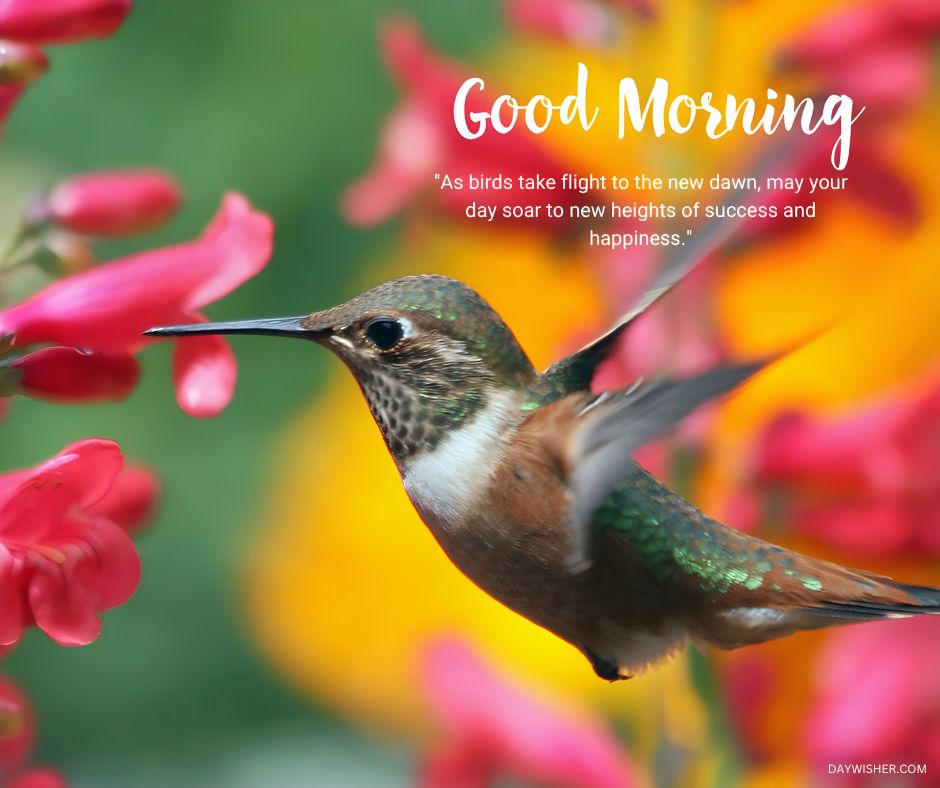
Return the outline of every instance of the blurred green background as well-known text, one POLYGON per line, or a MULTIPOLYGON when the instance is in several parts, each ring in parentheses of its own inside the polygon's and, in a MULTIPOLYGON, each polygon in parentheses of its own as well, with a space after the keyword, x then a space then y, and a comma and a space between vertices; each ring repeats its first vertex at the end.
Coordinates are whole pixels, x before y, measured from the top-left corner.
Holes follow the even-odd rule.
MULTIPOLYGON (((144 381, 128 402, 117 405, 68 408, 19 399, 0 428, 3 470, 35 463, 82 436, 117 439, 129 459, 152 464, 165 484, 162 509, 151 530, 137 541, 144 564, 143 582, 130 604, 107 614, 102 638, 88 647, 64 650, 33 630, 7 660, 5 668, 34 700, 40 729, 36 762, 54 764, 77 786, 311 785, 319 773, 343 784, 404 784, 412 767, 403 753, 354 736, 292 694, 254 652, 241 623, 237 576, 244 537, 279 429, 314 394, 331 360, 300 343, 248 338, 235 343, 241 374, 235 401, 218 420, 196 421, 177 410, 171 388, 169 348, 158 347, 143 353, 144 381)), ((458 56, 480 51, 498 25, 495 1, 457 4, 415 0, 396 7, 374 0, 351 4, 272 0, 138 0, 128 21, 111 40, 51 49, 52 72, 31 88, 10 120, 2 148, 2 165, 22 198, 68 173, 144 164, 163 168, 178 177, 188 195, 185 209, 166 231, 105 248, 106 257, 186 239, 201 231, 226 189, 238 189, 275 219, 276 251, 268 270, 208 312, 212 319, 303 313, 348 297, 363 265, 381 255, 397 233, 394 223, 366 233, 346 226, 337 213, 337 195, 371 160, 380 121, 396 96, 379 60, 375 31, 379 20, 400 10, 418 18, 441 48, 458 56)))

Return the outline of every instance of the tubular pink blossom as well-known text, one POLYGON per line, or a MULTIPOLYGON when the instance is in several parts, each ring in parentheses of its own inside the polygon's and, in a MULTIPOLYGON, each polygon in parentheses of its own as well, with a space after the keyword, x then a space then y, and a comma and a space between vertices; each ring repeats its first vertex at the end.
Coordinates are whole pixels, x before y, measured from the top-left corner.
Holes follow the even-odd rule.
POLYGON ((98 613, 124 603, 136 589, 140 575, 140 560, 126 532, 117 524, 91 511, 112 490, 124 460, 115 443, 91 438, 71 445, 49 460, 31 469, 0 475, 0 645, 11 646, 18 641, 26 627, 36 625, 60 645, 82 645, 97 639, 101 625, 98 613))
MULTIPOLYGON (((229 194, 202 237, 193 242, 143 253, 63 278, 26 300, 0 312, 0 335, 12 335, 15 348, 48 342, 101 354, 127 355, 152 342, 140 335, 145 329, 158 325, 198 321, 200 309, 233 290, 264 267, 271 255, 273 227, 268 216, 255 210, 241 195, 229 194)), ((233 357, 220 339, 208 342, 203 338, 180 339, 176 367, 180 406, 195 415, 212 415, 225 406, 233 390, 235 371, 233 357)))
POLYGON ((88 353, 72 348, 59 346, 41 349, 22 357, 12 364, 10 368, 22 374, 18 385, 20 393, 33 398, 76 403, 106 400, 120 401, 128 397, 139 381, 140 369, 135 357, 125 354, 104 354, 88 353))
POLYGON ((230 400, 234 390, 237 371, 236 360, 229 346, 221 337, 210 335, 191 339, 178 343, 173 356, 173 374, 178 404, 187 413, 196 417, 212 417, 221 412, 230 400))
POLYGON ((460 640, 443 638, 428 645, 424 655, 422 672, 427 696, 447 735, 445 745, 426 759, 420 781, 426 788, 443 788, 456 785, 485 785, 500 777, 507 776, 539 784, 591 786, 610 788, 634 785, 627 760, 613 737, 596 721, 560 711, 515 687, 496 674, 460 640))
POLYGON ((36 44, 59 44, 75 42, 87 39, 108 37, 115 32, 132 9, 131 0, 0 0, 0 37, 36 44))
POLYGON ((162 226, 175 214, 182 201, 182 193, 176 181, 164 173, 154 170, 124 170, 120 171, 101 171, 73 177, 57 185, 51 192, 45 205, 45 211, 53 222, 74 232, 94 236, 119 236, 136 234, 162 226))

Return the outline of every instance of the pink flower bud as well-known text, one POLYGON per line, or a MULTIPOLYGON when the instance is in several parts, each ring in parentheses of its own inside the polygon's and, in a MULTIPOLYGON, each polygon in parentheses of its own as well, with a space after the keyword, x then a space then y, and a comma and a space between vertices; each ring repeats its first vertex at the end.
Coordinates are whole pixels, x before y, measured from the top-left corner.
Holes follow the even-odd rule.
POLYGON ((158 227, 166 222, 179 207, 182 197, 178 184, 168 176, 155 170, 128 170, 124 171, 101 171, 74 177, 62 182, 53 189, 45 205, 45 212, 52 221, 74 232, 96 236, 117 236, 132 235, 158 227))
POLYGON ((0 37, 36 44, 59 44, 75 42, 91 38, 105 38, 114 33, 132 8, 131 0, 0 0, 0 37))

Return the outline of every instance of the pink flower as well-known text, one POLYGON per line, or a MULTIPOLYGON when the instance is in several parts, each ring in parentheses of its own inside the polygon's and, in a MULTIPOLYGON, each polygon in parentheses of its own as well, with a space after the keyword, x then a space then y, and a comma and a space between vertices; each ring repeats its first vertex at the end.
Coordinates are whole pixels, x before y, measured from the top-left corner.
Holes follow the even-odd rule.
POLYGON ((805 728, 805 745, 813 761, 825 772, 827 763, 927 763, 931 769, 940 759, 940 675, 931 656, 940 652, 940 621, 930 617, 918 617, 903 621, 877 623, 843 629, 833 633, 819 655, 815 670, 816 698, 805 728))
POLYGON ((574 44, 594 46, 610 41, 614 32, 614 21, 609 11, 592 0, 504 0, 504 12, 509 23, 521 31, 534 33, 574 44))
POLYGON ((170 176, 155 170, 122 170, 118 171, 101 171, 73 177, 56 185, 38 212, 59 225, 74 232, 94 236, 120 236, 137 234, 160 226, 169 220, 180 206, 182 196, 178 184, 170 176))
POLYGON ((88 353, 69 347, 56 346, 41 349, 21 357, 9 365, 6 370, 0 369, 0 379, 12 374, 10 381, 15 392, 32 398, 76 403, 106 400, 122 400, 132 392, 141 376, 139 366, 134 356, 126 354, 88 353))
MULTIPOLYGON (((533 205, 550 202, 567 207, 574 197, 565 190, 519 191, 516 176, 539 174, 559 179, 566 170, 524 127, 517 126, 505 135, 489 133, 471 141, 463 138, 456 130, 453 117, 454 96, 462 82, 473 74, 429 49, 419 29, 412 23, 400 21, 386 25, 381 32, 386 65, 406 92, 403 100, 386 121, 372 169, 347 189, 341 204, 346 219, 356 225, 374 225, 386 220, 427 191, 433 191, 435 201, 448 213, 463 217, 470 202, 484 202, 497 207, 497 217, 505 205, 533 205), (500 174, 513 180, 513 190, 490 188, 469 190, 470 176, 493 178, 500 174), (437 174, 464 179, 465 189, 446 189, 433 177, 437 174)), ((496 94, 473 91, 468 98, 469 112, 489 110, 496 94)))
POLYGON ((0 779, 6 788, 65 788, 65 781, 59 773, 51 769, 40 767, 27 767, 26 762, 35 745, 35 720, 31 705, 26 697, 14 684, 4 677, 0 677, 0 779))
MULTIPOLYGON (((0 336, 12 335, 14 347, 21 348, 38 343, 53 343, 98 354, 129 355, 153 341, 140 336, 142 331, 156 325, 204 320, 198 310, 227 294, 263 268, 271 255, 273 227, 268 216, 254 210, 241 195, 229 194, 201 238, 193 242, 146 252, 69 276, 54 283, 28 299, 0 312, 0 336)), ((184 411, 195 416, 212 416, 221 411, 232 396, 236 371, 234 358, 227 344, 217 336, 185 338, 177 342, 174 364, 177 400, 184 411)))
POLYGON ((456 786, 487 786, 502 778, 515 778, 526 782, 615 788, 634 785, 627 760, 615 739, 597 721, 559 710, 515 687, 494 672, 460 640, 444 638, 430 644, 423 655, 422 672, 427 696, 444 730, 445 741, 427 756, 421 770, 420 783, 428 788, 452 788, 456 786))
POLYGON ((59 44, 75 42, 90 38, 108 37, 114 33, 132 8, 131 0, 0 0, 0 37, 36 44, 59 44))
POLYGON ((160 491, 159 481, 152 471, 142 466, 126 466, 116 478, 108 493, 96 503, 88 507, 88 511, 91 515, 103 518, 113 522, 132 535, 136 535, 148 525, 154 514, 160 491))
POLYGON ((94 511, 95 505, 104 506, 124 464, 120 449, 111 441, 88 439, 68 446, 53 458, 31 469, 0 475, 0 599, 0 645, 10 647, 20 639, 25 628, 34 624, 60 645, 84 645, 96 639, 102 628, 98 613, 122 604, 134 593, 140 577, 140 558, 122 526, 94 511))
POLYGON ((772 424, 758 443, 754 463, 754 478, 767 489, 782 488, 789 510, 784 516, 796 529, 856 555, 884 557, 908 551, 940 555, 940 484, 934 471, 940 464, 940 386, 926 392, 898 395, 886 402, 838 418, 826 419, 791 413, 772 424))

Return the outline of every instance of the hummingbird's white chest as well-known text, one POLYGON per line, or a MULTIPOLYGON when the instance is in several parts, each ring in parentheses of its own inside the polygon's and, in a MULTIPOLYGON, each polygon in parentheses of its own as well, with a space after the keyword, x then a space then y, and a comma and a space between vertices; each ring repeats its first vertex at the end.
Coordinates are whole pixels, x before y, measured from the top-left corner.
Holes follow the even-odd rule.
POLYGON ((413 504, 429 526, 446 530, 454 528, 477 510, 519 420, 518 396, 510 391, 494 391, 489 394, 486 405, 465 424, 454 430, 433 450, 426 451, 410 461, 402 473, 403 484, 413 504))

